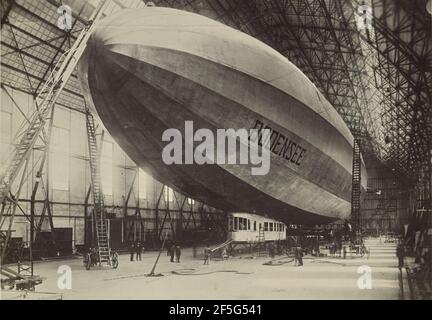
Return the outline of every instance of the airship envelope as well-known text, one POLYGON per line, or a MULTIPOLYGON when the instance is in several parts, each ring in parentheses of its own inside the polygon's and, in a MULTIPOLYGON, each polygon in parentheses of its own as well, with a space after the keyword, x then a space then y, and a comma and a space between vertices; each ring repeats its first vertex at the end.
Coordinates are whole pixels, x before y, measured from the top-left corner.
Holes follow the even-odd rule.
MULTIPOLYGON (((190 197, 222 210, 267 215, 288 223, 323 223, 338 219, 349 219, 351 209, 351 200, 353 137, 342 118, 307 77, 284 56, 255 38, 203 16, 169 8, 148 7, 143 9, 121 10, 99 22, 77 67, 86 102, 115 140, 133 161, 157 179, 190 197), (176 129, 184 134, 186 122, 193 123, 194 130, 209 129, 216 137, 218 129, 267 129, 271 134, 265 142, 261 135, 259 143, 270 151, 270 168, 266 175, 251 175, 252 164, 165 164, 161 156, 167 143, 161 140, 165 130, 176 129)), ((362 188, 366 186, 366 170, 362 160, 362 188)), ((187 149, 189 143, 184 135, 183 148, 187 149)))

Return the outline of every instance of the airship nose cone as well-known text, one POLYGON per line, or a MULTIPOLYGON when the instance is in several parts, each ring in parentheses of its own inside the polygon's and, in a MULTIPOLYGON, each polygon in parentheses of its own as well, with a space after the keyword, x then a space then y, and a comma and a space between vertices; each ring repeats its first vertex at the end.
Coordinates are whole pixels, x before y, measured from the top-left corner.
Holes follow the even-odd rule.
POLYGON ((128 9, 124 9, 109 16, 105 18, 98 22, 91 35, 88 42, 88 49, 92 50, 103 51, 111 51, 112 48, 128 42, 126 36, 137 28, 131 27, 127 27, 126 21, 133 19, 133 10, 128 9), (129 20, 124 21, 127 17, 129 20))
MULTIPOLYGON (((105 24, 106 23, 99 23, 95 28, 92 33, 88 41, 88 49, 95 50, 108 50, 109 44, 108 40, 110 36, 110 31, 105 24)), ((104 22, 104 20, 101 21, 104 22)))

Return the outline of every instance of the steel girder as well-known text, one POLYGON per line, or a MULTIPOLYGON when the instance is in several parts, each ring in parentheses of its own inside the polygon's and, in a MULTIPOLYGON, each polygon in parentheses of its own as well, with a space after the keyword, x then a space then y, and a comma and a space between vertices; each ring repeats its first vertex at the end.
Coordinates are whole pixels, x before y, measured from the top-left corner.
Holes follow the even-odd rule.
POLYGON ((370 37, 366 40, 378 53, 378 64, 375 70, 376 75, 382 80, 382 86, 386 93, 386 101, 383 101, 383 115, 385 119, 384 132, 391 142, 383 146, 386 153, 386 159, 415 180, 421 168, 427 160, 430 147, 429 142, 432 138, 432 112, 431 108, 432 94, 432 61, 431 18, 416 10, 426 7, 426 1, 415 1, 415 4, 404 1, 382 1, 373 1, 374 17, 373 24, 375 31, 375 38, 370 37))

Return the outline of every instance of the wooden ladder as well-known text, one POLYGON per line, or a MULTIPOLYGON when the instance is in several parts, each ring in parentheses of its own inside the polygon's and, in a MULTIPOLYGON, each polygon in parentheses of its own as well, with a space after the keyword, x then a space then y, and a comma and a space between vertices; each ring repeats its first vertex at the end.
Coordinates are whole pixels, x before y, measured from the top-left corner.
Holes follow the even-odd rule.
MULTIPOLYGON (((110 264, 110 251, 108 233, 108 223, 105 212, 100 169, 100 159, 102 150, 101 146, 98 148, 96 138, 96 131, 93 117, 87 109, 86 116, 87 132, 90 162, 91 182, 91 186, 93 197, 93 202, 94 208, 93 215, 95 223, 97 245, 97 249, 99 257, 99 263, 106 263, 110 264)), ((100 141, 102 146, 103 141, 103 137, 100 141)))
POLYGON ((265 245, 265 235, 264 228, 261 224, 259 227, 258 245, 258 256, 266 256, 267 254, 266 248, 265 245))

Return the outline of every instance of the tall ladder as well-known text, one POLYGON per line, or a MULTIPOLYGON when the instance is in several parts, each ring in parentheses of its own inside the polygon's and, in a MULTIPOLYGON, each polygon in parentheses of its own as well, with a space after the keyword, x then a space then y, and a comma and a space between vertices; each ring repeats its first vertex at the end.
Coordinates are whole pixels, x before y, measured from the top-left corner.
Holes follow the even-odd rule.
POLYGON ((96 130, 93 117, 87 108, 86 113, 86 119, 90 164, 91 180, 91 186, 93 197, 93 213, 97 245, 97 250, 99 257, 99 264, 106 263, 110 264, 110 251, 108 233, 108 222, 106 218, 101 180, 100 162, 103 138, 101 140, 100 146, 98 149, 96 138, 96 130))
MULTIPOLYGON (((25 179, 25 172, 30 156, 38 138, 44 131, 45 125, 58 98, 73 72, 87 45, 88 40, 92 33, 97 22, 102 16, 105 9, 108 3, 106 0, 101 0, 98 6, 94 11, 90 19, 90 23, 83 29, 77 38, 72 47, 63 54, 49 75, 45 83, 35 98, 35 111, 21 127, 15 139, 17 140, 14 144, 10 159, 5 171, 0 177, 0 228, 4 225, 7 213, 10 220, 8 229, 11 229, 21 189, 25 179), (11 187, 21 171, 21 176, 19 186, 14 194, 11 191, 11 187)), ((10 231, 5 242, 5 246, 7 246, 10 235, 10 231)))
POLYGON ((361 155, 360 144, 361 142, 359 137, 355 137, 354 141, 353 150, 353 155, 352 178, 352 184, 351 207, 351 219, 353 223, 353 229, 357 236, 361 231, 360 203, 361 191, 361 155))

